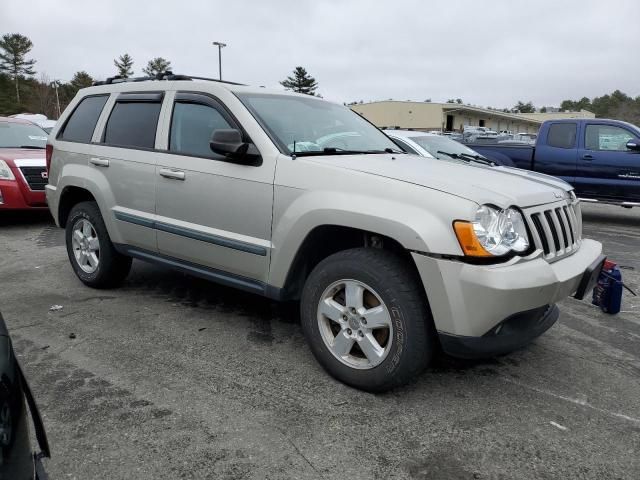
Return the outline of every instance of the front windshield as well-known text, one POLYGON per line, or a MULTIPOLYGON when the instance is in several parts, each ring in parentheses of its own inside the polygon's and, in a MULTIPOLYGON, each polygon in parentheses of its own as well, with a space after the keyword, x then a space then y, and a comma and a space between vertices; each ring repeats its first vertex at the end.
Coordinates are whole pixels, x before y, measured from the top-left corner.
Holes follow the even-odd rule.
POLYGON ((264 94, 237 94, 240 99, 272 136, 283 153, 290 154, 294 153, 294 144, 296 154, 317 153, 338 154, 342 152, 374 153, 392 151, 401 153, 396 144, 380 131, 349 108, 311 97, 264 94))
POLYGON ((460 143, 443 136, 432 135, 434 136, 420 135, 422 136, 410 137, 410 139, 418 144, 436 158, 441 159, 450 159, 451 157, 446 154, 459 155, 469 155, 474 157, 478 156, 478 153, 460 143))
POLYGON ((14 122, 0 121, 0 148, 45 148, 47 139, 47 134, 41 127, 31 124, 14 122))

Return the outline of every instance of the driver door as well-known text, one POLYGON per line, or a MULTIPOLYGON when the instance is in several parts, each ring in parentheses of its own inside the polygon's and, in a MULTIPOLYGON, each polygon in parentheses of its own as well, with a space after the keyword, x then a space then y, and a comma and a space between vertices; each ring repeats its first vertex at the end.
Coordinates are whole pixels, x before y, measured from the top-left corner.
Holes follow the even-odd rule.
POLYGON ((213 131, 217 129, 242 129, 222 103, 209 95, 177 92, 172 100, 167 150, 157 156, 156 185, 157 240, 159 253, 196 267, 205 267, 207 273, 226 283, 250 290, 257 290, 267 278, 269 264, 273 191, 274 164, 266 162, 259 166, 251 166, 228 162, 226 158, 211 151, 209 143, 213 131))
POLYGON ((587 195, 591 194, 600 198, 607 198, 630 201, 640 201, 640 153, 627 149, 626 143, 637 136, 632 132, 622 127, 596 123, 585 124, 584 142, 578 154, 579 167, 576 174, 576 183, 580 185, 580 190, 587 195))

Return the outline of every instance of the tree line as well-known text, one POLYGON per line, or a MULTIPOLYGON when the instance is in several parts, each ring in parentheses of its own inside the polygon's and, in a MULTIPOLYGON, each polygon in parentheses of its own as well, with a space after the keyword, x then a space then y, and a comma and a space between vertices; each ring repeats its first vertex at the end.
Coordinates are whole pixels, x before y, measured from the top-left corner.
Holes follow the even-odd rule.
MULTIPOLYGON (((0 39, 0 116, 26 112, 31 113, 43 113, 49 118, 56 119, 76 94, 78 90, 92 85, 96 79, 85 71, 76 71, 70 81, 64 82, 50 78, 46 73, 42 72, 36 77, 36 60, 29 57, 34 44, 29 38, 18 33, 4 34, 0 39)), ((134 62, 131 56, 126 53, 114 59, 115 76, 129 77, 134 74, 133 66, 134 62)), ((148 76, 154 76, 159 73, 170 70, 171 62, 161 57, 156 57, 148 61, 142 72, 148 76)))

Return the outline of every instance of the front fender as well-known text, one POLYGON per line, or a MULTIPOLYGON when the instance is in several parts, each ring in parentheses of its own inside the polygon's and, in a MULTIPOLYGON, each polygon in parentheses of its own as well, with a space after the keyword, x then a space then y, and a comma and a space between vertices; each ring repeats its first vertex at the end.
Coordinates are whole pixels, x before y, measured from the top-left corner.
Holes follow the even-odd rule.
POLYGON ((351 227, 383 235, 395 240, 407 250, 452 255, 463 255, 452 227, 453 219, 468 218, 477 209, 474 203, 454 196, 412 185, 406 185, 407 202, 384 196, 375 197, 351 192, 319 191, 306 191, 276 186, 274 210, 273 246, 269 284, 281 288, 285 283, 287 274, 298 250, 309 233, 318 227, 328 225, 351 227), (412 201, 412 190, 418 190, 420 201, 412 201))

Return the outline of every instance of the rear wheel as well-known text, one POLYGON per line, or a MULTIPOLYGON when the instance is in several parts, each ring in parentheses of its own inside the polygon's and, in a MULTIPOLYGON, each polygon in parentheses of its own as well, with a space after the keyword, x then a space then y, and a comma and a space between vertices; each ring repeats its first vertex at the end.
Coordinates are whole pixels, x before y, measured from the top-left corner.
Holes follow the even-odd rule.
POLYGON ((339 252, 322 261, 311 273, 305 285, 301 302, 302 324, 305 335, 316 358, 331 375, 348 385, 368 391, 381 392, 409 382, 426 367, 433 353, 435 334, 433 324, 420 281, 405 260, 387 251, 361 248, 339 252))
POLYGON ((73 207, 66 224, 66 243, 68 255, 72 266, 79 279, 87 285, 96 288, 109 288, 120 284, 128 274, 131 267, 131 258, 118 253, 111 242, 98 206, 95 202, 81 202, 73 207))

